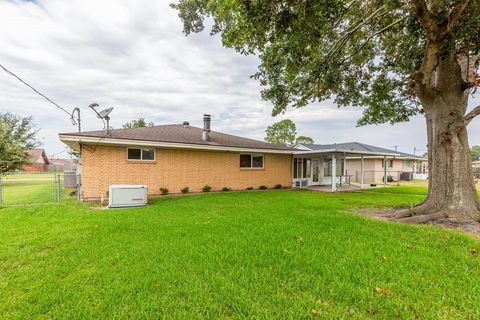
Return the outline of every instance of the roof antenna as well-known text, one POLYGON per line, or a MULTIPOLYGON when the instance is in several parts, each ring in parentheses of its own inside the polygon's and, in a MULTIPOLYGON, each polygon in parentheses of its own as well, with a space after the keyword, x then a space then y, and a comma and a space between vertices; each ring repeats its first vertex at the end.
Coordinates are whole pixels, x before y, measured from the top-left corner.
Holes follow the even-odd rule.
POLYGON ((100 106, 96 103, 93 103, 88 106, 97 114, 97 117, 103 121, 104 121, 104 129, 106 129, 108 131, 112 129, 109 124, 110 117, 109 116, 113 109, 113 107, 110 107, 106 109, 102 110, 98 112, 95 108, 99 107, 100 106), (105 121, 103 120, 106 120, 106 124, 105 126, 105 121))

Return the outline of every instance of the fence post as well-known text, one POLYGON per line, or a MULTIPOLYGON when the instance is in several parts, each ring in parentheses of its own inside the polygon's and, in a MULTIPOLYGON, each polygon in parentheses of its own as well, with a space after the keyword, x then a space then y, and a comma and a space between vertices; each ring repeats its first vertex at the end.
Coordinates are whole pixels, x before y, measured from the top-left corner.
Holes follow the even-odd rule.
POLYGON ((56 179, 56 175, 54 175, 53 182, 53 201, 54 203, 57 202, 57 194, 56 179))
POLYGON ((0 207, 3 203, 3 186, 2 181, 2 177, 0 174, 0 207))
POLYGON ((60 203, 61 199, 61 180, 60 175, 56 175, 56 181, 57 197, 57 202, 60 203))

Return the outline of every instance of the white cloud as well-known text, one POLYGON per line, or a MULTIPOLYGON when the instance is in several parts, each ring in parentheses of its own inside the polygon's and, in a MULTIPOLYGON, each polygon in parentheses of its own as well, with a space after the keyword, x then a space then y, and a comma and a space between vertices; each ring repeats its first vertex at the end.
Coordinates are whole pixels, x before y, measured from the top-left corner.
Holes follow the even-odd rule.
MULTIPOLYGON (((424 125, 420 116, 409 123, 394 126, 386 125, 355 128, 362 109, 337 108, 328 102, 290 111, 276 118, 271 117, 271 105, 260 98, 259 84, 249 76, 256 71, 258 60, 254 57, 245 57, 222 47, 218 37, 210 37, 207 32, 186 37, 182 32, 182 25, 175 11, 168 6, 170 1, 126 0, 97 1, 93 0, 46 0, 42 1, 0 1, 0 62, 18 74, 61 105, 71 109, 76 106, 82 109, 83 126, 85 130, 102 128, 102 124, 86 106, 95 101, 102 106, 114 106, 111 123, 115 128, 134 118, 143 117, 158 124, 177 123, 187 120, 196 125, 201 125, 202 113, 211 113, 213 117, 213 129, 263 140, 265 127, 286 117, 296 121, 299 133, 313 136, 318 143, 326 143, 357 140, 390 148, 395 144, 405 151, 425 145, 424 125)), ((41 131, 40 135, 49 154, 62 150, 64 146, 58 140, 58 132, 75 131, 67 116, 7 74, 0 72, 0 110, 33 116, 41 131)), ((472 123, 471 143, 480 143, 480 124, 472 123)))

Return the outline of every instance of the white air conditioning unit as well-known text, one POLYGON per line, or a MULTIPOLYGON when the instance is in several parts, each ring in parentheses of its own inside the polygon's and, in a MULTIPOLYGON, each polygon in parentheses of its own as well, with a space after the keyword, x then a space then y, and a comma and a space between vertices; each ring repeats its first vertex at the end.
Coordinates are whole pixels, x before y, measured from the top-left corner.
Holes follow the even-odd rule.
POLYGON ((111 185, 109 188, 109 208, 119 208, 126 207, 143 206, 147 204, 147 197, 148 189, 146 185, 111 185))
POLYGON ((294 179, 293 182, 295 188, 304 188, 308 187, 309 181, 308 183, 308 179, 304 179, 298 178, 300 179, 294 179))

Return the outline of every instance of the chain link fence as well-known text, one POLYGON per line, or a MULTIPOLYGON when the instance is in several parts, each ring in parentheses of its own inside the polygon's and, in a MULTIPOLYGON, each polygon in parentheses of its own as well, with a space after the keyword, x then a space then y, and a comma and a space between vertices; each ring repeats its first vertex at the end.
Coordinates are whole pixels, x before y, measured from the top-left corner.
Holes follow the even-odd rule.
MULTIPOLYGON (((410 181, 415 179, 419 179, 416 174, 411 171, 399 171, 387 170, 387 182, 391 183, 393 182, 406 181, 410 181)), ((385 175, 384 171, 364 170, 363 180, 364 184, 383 184, 385 175)), ((361 183, 361 172, 357 170, 347 170, 347 175, 351 183, 361 183)))
POLYGON ((53 173, 13 173, 9 174, 0 175, 0 207, 5 207, 33 205, 52 203, 56 203, 61 202, 63 186, 62 188, 63 174, 53 173))

